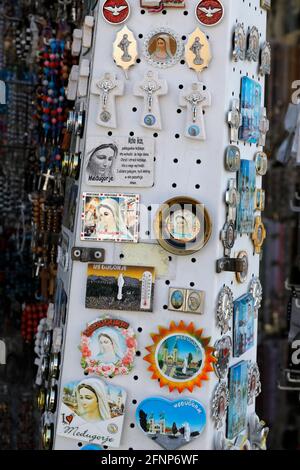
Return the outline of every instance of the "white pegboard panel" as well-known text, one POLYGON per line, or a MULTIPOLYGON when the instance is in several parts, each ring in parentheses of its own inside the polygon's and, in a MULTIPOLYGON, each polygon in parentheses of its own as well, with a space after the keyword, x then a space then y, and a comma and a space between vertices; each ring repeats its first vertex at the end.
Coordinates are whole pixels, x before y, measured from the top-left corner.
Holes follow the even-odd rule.
MULTIPOLYGON (((96 125, 96 117, 99 97, 89 94, 86 107, 87 117, 85 137, 81 143, 83 153, 91 138, 109 135, 152 135, 156 143, 155 184, 153 188, 140 188, 135 191, 141 196, 141 204, 151 208, 152 225, 157 206, 169 198, 182 195, 193 197, 205 204, 213 223, 213 232, 208 244, 199 252, 191 256, 178 257, 170 254, 170 275, 155 281, 154 313, 122 312, 104 312, 85 308, 85 288, 87 273, 87 264, 73 263, 70 272, 64 276, 69 287, 68 319, 60 381, 60 389, 68 381, 84 377, 80 362, 81 355, 78 349, 80 334, 87 324, 103 312, 127 320, 137 331, 140 355, 136 358, 134 371, 128 376, 113 378, 113 383, 127 389, 127 405, 120 449, 161 449, 139 430, 135 420, 135 408, 145 397, 158 396, 177 399, 178 392, 169 393, 167 387, 160 389, 159 384, 151 379, 144 359, 145 347, 151 343, 150 333, 157 331, 158 325, 168 326, 171 320, 193 322, 198 328, 204 328, 205 336, 212 336, 212 344, 221 337, 215 322, 216 301, 223 284, 230 286, 236 299, 246 292, 252 275, 259 275, 259 255, 253 255, 253 244, 248 236, 238 236, 233 254, 245 249, 249 255, 249 278, 245 284, 238 284, 231 273, 216 274, 216 260, 223 257, 223 247, 220 241, 220 232, 224 224, 226 211, 224 197, 228 182, 233 176, 224 169, 224 152, 230 142, 227 115, 233 98, 239 98, 241 77, 246 75, 260 82, 264 89, 264 80, 258 76, 258 64, 247 61, 234 63, 232 59, 232 34, 236 22, 244 23, 246 29, 256 24, 261 34, 261 42, 265 41, 266 23, 266 12, 260 8, 260 0, 223 0, 226 15, 219 25, 210 28, 200 27, 209 36, 213 59, 208 69, 203 72, 201 79, 212 96, 212 106, 205 109, 206 141, 195 142, 184 137, 186 110, 179 111, 179 94, 182 87, 187 87, 197 79, 194 71, 190 70, 184 62, 158 72, 160 77, 168 81, 169 93, 160 99, 163 124, 163 130, 154 132, 139 126, 142 100, 133 96, 133 86, 136 81, 140 81, 150 66, 142 57, 143 38, 153 29, 162 26, 172 28, 184 40, 199 26, 194 13, 198 0, 187 0, 187 10, 176 9, 157 14, 142 11, 137 0, 130 0, 132 11, 127 25, 134 33, 138 41, 140 62, 130 69, 124 96, 117 99, 118 119, 118 128, 109 130, 96 125), (206 291, 205 314, 201 316, 171 312, 166 309, 169 286, 200 289, 206 291)), ((112 44, 121 27, 106 24, 100 11, 95 11, 97 29, 94 36, 93 60, 91 78, 99 78, 106 72, 114 72, 118 78, 124 78, 123 71, 114 64, 112 57, 112 44)), ((213 391, 218 381, 214 373, 210 373, 210 380, 192 392, 184 392, 183 396, 193 398, 201 402, 207 411, 207 426, 200 437, 187 445, 184 449, 212 449, 215 430, 210 414, 210 404, 213 391)), ((106 263, 116 263, 122 251, 122 246, 107 242, 103 243, 84 242, 80 241, 81 221, 81 194, 92 189, 85 182, 82 170, 78 202, 75 240, 70 238, 70 245, 100 247, 106 250, 106 263)), ((54 449, 79 449, 81 443, 56 436, 54 449)), ((241 158, 252 160, 257 150, 256 146, 240 142, 241 158)), ((142 221, 140 229, 140 242, 157 243, 146 233, 149 228, 142 221)), ((241 358, 232 360, 232 365, 242 359, 256 360, 256 348, 252 348, 241 358)), ((107 188, 109 192, 119 191, 126 193, 126 188, 107 188)), ((125 257, 119 260, 126 265, 125 257)), ((249 413, 255 409, 249 406, 249 413)))

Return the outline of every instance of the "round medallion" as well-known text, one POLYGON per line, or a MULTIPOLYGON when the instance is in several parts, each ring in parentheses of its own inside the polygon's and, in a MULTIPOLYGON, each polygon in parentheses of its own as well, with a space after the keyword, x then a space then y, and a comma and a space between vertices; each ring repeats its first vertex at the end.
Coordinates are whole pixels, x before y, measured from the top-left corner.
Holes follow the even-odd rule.
POLYGON ((103 111, 100 115, 100 119, 101 121, 106 123, 110 121, 111 117, 111 114, 107 111, 103 111))
POLYGON ((149 64, 155 67, 162 68, 168 68, 178 63, 182 57, 184 49, 182 40, 176 32, 166 27, 160 27, 150 32, 145 39, 143 55, 149 64))
POLYGON ((261 282, 260 282, 259 278, 255 277, 250 281, 249 291, 252 295, 254 299, 254 308, 256 312, 256 315, 261 306, 263 293, 262 288, 261 282))
POLYGON ((150 127, 152 126, 156 123, 156 119, 155 116, 151 114, 147 114, 144 119, 145 126, 146 125, 150 127))
POLYGON ((196 7, 196 16, 198 20, 202 25, 211 27, 216 25, 220 23, 224 16, 224 7, 220 0, 201 0, 196 7))
POLYGON ((130 4, 125 0, 106 0, 103 4, 102 9, 102 13, 105 20, 110 24, 114 25, 118 25, 124 23, 128 18, 130 14, 130 4))
POLYGON ((182 290, 175 290, 171 295, 170 301, 172 306, 175 310, 179 310, 183 307, 185 298, 183 293, 182 290))
POLYGON ((200 130, 199 126, 195 125, 193 125, 188 128, 188 134, 192 137, 196 137, 200 134, 200 130))
POLYGON ((180 255, 188 255, 197 252, 205 246, 211 235, 212 227, 210 218, 206 209, 201 203, 193 199, 186 197, 179 197, 168 200, 164 203, 156 214, 154 227, 157 240, 163 248, 172 253, 180 255))
POLYGON ((214 422, 217 429, 220 429, 224 423, 226 416, 229 403, 229 392, 227 386, 225 382, 219 382, 214 391, 212 401, 212 417, 214 422))
POLYGON ((240 167, 240 151, 238 147, 236 146, 231 145, 227 147, 227 148, 225 156, 225 166, 226 170, 231 172, 235 172, 239 171, 240 167))
POLYGON ((80 348, 82 354, 81 365, 87 374, 94 374, 106 377, 113 377, 117 375, 127 375, 133 368, 134 360, 136 353, 137 343, 135 333, 128 323, 122 320, 108 317, 103 317, 105 318, 97 319, 90 323, 82 334, 80 348))
POLYGON ((268 168, 268 158, 265 152, 257 152, 256 156, 255 157, 256 170, 257 174, 261 176, 265 176, 267 172, 268 168))
POLYGON ((214 363, 214 369, 216 374, 219 379, 223 379, 226 378, 228 372, 230 359, 232 354, 232 341, 229 335, 224 337, 217 341, 214 346, 215 350, 214 355, 218 361, 214 363))
POLYGON ((259 369, 257 363, 249 363, 248 370, 248 405, 254 404, 254 400, 257 396, 258 397, 261 392, 261 388, 260 375, 259 369))
POLYGON ((214 348, 209 346, 210 338, 206 338, 202 336, 203 330, 196 330, 193 323, 186 325, 183 321, 178 324, 171 322, 169 329, 163 327, 159 327, 159 333, 151 335, 153 340, 153 344, 146 348, 149 353, 144 359, 151 364, 148 370, 152 372, 152 379, 159 379, 160 387, 168 386, 170 391, 177 389, 180 393, 186 389, 192 392, 195 386, 201 387, 202 381, 208 380, 208 373, 213 371, 212 365, 216 360, 213 356, 214 348))
POLYGON ((224 286, 221 291, 218 298, 217 317, 217 325, 221 330, 222 335, 227 333, 231 329, 230 324, 233 314, 233 294, 230 288, 226 286, 224 286))

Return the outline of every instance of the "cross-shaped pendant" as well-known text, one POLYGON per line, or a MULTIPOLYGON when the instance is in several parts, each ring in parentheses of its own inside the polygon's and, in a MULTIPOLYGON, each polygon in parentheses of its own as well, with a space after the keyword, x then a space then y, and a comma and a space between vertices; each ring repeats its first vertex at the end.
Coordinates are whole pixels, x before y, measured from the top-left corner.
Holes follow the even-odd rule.
POLYGON ((189 138, 201 140, 205 140, 206 136, 204 120, 204 115, 203 108, 206 107, 211 106, 211 94, 206 90, 204 85, 200 82, 196 82, 198 83, 193 83, 187 92, 183 90, 180 95, 180 106, 188 109, 186 126, 185 131, 185 136, 189 138))
POLYGON ((97 124, 103 127, 116 128, 117 124, 115 97, 124 95, 124 81, 118 80, 110 73, 105 73, 103 77, 99 80, 94 80, 92 84, 92 93, 96 95, 100 96, 99 105, 99 110, 97 114, 97 124))
POLYGON ((48 169, 46 174, 41 175, 44 176, 45 180, 43 187, 43 191, 47 191, 49 182, 49 180, 54 180, 55 177, 52 174, 51 176, 51 171, 52 170, 48 169))

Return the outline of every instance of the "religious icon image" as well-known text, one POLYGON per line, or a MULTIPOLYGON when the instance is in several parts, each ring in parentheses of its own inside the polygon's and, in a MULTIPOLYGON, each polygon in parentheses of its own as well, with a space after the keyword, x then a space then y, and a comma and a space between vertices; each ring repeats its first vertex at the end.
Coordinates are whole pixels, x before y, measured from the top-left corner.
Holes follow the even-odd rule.
POLYGON ((205 86, 199 82, 197 83, 193 83, 188 91, 183 90, 180 94, 180 103, 179 103, 181 107, 187 107, 187 111, 188 110, 186 123, 185 134, 186 137, 201 140, 206 140, 206 133, 204 121, 204 113, 203 109, 206 107, 211 106, 211 94, 207 91, 205 86))
POLYGON ((242 234, 249 234, 253 233, 254 227, 254 204, 255 200, 256 180, 256 175, 255 162, 246 160, 241 160, 240 170, 238 174, 238 191, 240 195, 240 199, 237 210, 237 231, 242 234))
POLYGON ((187 389, 192 392, 195 386, 201 387, 202 381, 209 380, 208 372, 213 372, 213 364, 216 360, 213 355, 214 348, 209 346, 210 338, 204 338, 202 329, 196 330, 193 323, 187 325, 182 321, 178 324, 171 322, 169 329, 161 327, 159 327, 159 333, 151 335, 154 344, 146 348, 149 353, 144 359, 151 364, 148 370, 152 372, 152 379, 159 379, 160 387, 168 386, 170 391, 177 389, 180 393, 187 389))
POLYGON ((202 31, 197 27, 194 31, 189 37, 185 49, 185 57, 187 64, 191 69, 195 70, 199 80, 200 78, 200 74, 204 69, 208 67, 210 63, 212 58, 209 41, 203 31, 202 31))
POLYGON ((105 0, 102 6, 102 13, 103 17, 109 24, 116 25, 123 23, 127 20, 130 14, 130 3, 126 0, 105 0))
POLYGON ((145 39, 144 48, 144 56, 149 63, 150 64, 155 67, 164 68, 172 66, 179 62, 183 53, 183 44, 176 32, 168 28, 161 27, 149 33, 145 39))
POLYGON ((127 26, 124 26, 121 31, 119 31, 113 44, 113 57, 117 65, 123 69, 125 74, 126 79, 128 79, 128 71, 131 66, 135 65, 138 55, 137 42, 133 33, 127 26))
POLYGON ((155 276, 155 269, 152 267, 132 266, 107 265, 98 263, 100 264, 88 264, 87 282, 85 306, 88 308, 106 310, 143 311, 148 312, 152 311, 153 303, 155 276))
POLYGON ((229 392, 227 387, 227 383, 220 381, 217 385, 214 391, 212 399, 211 410, 212 417, 215 425, 216 429, 220 429, 223 425, 226 417, 229 401, 229 392))
POLYGON ((124 81, 117 79, 112 73, 107 72, 99 79, 93 79, 91 87, 91 93, 95 95, 99 96, 99 102, 97 115, 96 122, 100 127, 116 128, 117 126, 116 98, 124 95, 124 81))
POLYGON ((107 241, 130 242, 138 243, 138 228, 139 196, 134 194, 97 193, 83 193, 82 199, 83 203, 81 240, 90 241, 107 241))
POLYGON ((149 137, 129 136, 125 137, 117 136, 113 138, 103 137, 91 137, 89 140, 89 146, 86 153, 86 166, 85 175, 86 183, 91 186, 146 187, 152 187, 154 182, 154 162, 155 150, 154 139, 149 137))
POLYGON ((237 146, 231 145, 227 147, 225 157, 225 166, 226 170, 232 172, 236 172, 240 170, 240 163, 241 157, 240 150, 237 146))
POLYGON ((250 143, 258 143, 260 136, 260 128, 262 109, 261 110, 262 90, 261 85, 248 77, 242 77, 241 86, 241 103, 242 125, 239 131, 239 138, 244 141, 250 143))
POLYGON ((255 154, 255 159, 256 171, 259 176, 265 176, 268 170, 268 158, 265 152, 257 152, 256 156, 255 154))
POLYGON ((186 313, 196 313, 203 314, 204 310, 205 292, 201 291, 189 289, 183 289, 169 288, 169 304, 168 308, 169 310, 185 312, 186 313))
POLYGON ((106 445, 110 447, 119 447, 121 438, 124 417, 126 398, 126 392, 120 387, 111 384, 95 377, 87 377, 81 380, 71 381, 63 385, 60 411, 58 417, 57 434, 62 437, 100 445, 106 445))
POLYGON ((230 324, 232 319, 233 313, 233 292, 228 286, 224 285, 219 294, 217 304, 216 319, 217 325, 221 330, 222 335, 226 333, 232 329, 230 324))
POLYGON ((224 16, 224 7, 220 0, 201 0, 196 6, 196 16, 199 22, 204 26, 215 26, 221 22, 224 16))
POLYGON ((236 62, 240 61, 244 61, 246 56, 246 35, 244 27, 244 24, 238 23, 235 27, 234 31, 233 40, 233 60, 236 62))
POLYGON ((254 363, 249 361, 248 364, 248 405, 250 405, 254 403, 255 398, 256 398, 260 395, 261 391, 260 373, 259 368, 257 363, 254 363))
POLYGON ((265 207, 265 190, 257 188, 255 191, 254 204, 254 210, 259 211, 264 211, 265 207))
POLYGON ((159 397, 149 397, 142 401, 138 406, 136 412, 136 421, 146 437, 162 448, 170 451, 178 449, 188 444, 199 437, 204 429, 206 424, 206 414, 205 409, 201 403, 193 399, 184 397, 179 400, 171 400, 159 397))
POLYGON ((137 344, 136 336, 134 331, 126 321, 107 316, 95 320, 89 323, 81 335, 80 351, 82 355, 81 364, 86 374, 93 374, 109 378, 119 375, 127 375, 133 368, 137 344))
POLYGON ((216 342, 214 346, 215 350, 214 354, 217 360, 214 364, 214 369, 216 374, 219 379, 225 379, 227 375, 230 361, 232 354, 232 341, 230 336, 225 336, 216 342))
POLYGON ((257 62, 259 59, 260 46, 259 41, 259 32, 257 27, 253 26, 250 31, 248 39, 248 47, 246 55, 247 59, 247 60, 257 62))
POLYGON ((234 302, 234 324, 233 347, 233 353, 234 357, 239 357, 254 346, 255 326, 254 297, 250 294, 245 294, 234 302))
POLYGON ((227 432, 227 439, 233 439, 247 429, 247 402, 248 380, 248 365, 247 361, 243 361, 230 368, 229 375, 229 404, 228 409, 227 432))
POLYGON ((263 75, 270 75, 271 73, 271 64, 272 58, 271 46, 269 42, 265 42, 261 48, 260 53, 260 74, 263 75))

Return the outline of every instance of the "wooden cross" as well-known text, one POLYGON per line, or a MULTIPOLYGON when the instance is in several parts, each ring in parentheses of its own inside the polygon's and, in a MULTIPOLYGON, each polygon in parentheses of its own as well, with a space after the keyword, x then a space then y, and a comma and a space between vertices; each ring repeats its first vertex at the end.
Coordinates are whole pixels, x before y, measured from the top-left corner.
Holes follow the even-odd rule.
POLYGON ((183 90, 180 95, 180 107, 187 107, 187 116, 185 132, 186 137, 198 140, 206 140, 206 133, 205 129, 203 108, 206 107, 211 106, 211 95, 204 87, 203 83, 199 82, 197 83, 193 83, 187 92, 183 90))
POLYGON ((162 130, 162 125, 160 109, 159 97, 168 94, 168 85, 166 80, 160 80, 158 77, 158 73, 153 71, 148 71, 142 81, 135 84, 134 89, 134 95, 140 97, 144 98, 144 106, 143 111, 141 117, 141 126, 149 128, 156 130, 162 130))
POLYGON ((99 110, 97 113, 97 124, 103 127, 113 128, 117 128, 117 124, 116 107, 115 100, 117 96, 123 96, 124 92, 124 81, 116 79, 114 75, 110 73, 105 73, 103 77, 99 80, 93 80, 92 85, 91 92, 96 95, 100 96, 99 105, 99 110))

